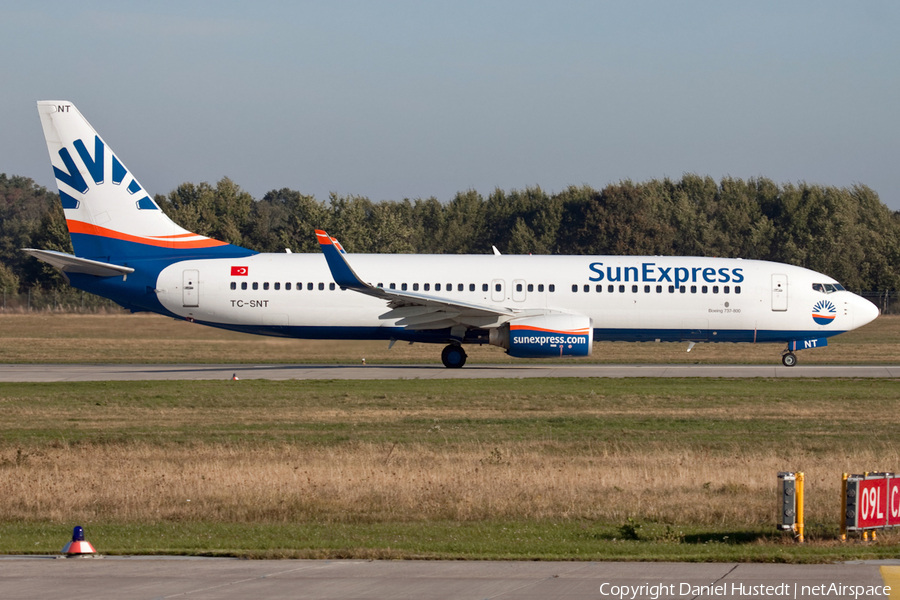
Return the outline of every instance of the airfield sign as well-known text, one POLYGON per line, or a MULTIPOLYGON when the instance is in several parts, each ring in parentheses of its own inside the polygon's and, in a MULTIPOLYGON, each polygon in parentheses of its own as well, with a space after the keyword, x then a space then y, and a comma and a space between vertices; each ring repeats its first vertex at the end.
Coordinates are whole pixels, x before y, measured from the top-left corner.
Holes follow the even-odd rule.
POLYGON ((900 525, 900 479, 893 473, 868 473, 861 475, 848 475, 844 483, 844 531, 861 531, 873 529, 881 529, 900 525))

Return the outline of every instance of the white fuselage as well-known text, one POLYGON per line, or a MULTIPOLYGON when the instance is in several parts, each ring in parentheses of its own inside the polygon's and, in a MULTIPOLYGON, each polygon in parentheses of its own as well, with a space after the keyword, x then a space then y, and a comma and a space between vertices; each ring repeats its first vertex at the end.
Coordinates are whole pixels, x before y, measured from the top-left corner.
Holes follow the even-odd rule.
MULTIPOLYGON (((527 316, 530 310, 549 309, 584 315, 592 320, 595 340, 667 340, 769 342, 830 336, 859 327, 877 317, 877 309, 868 301, 847 291, 823 292, 818 284, 837 284, 832 278, 804 268, 764 261, 687 257, 492 255, 359 255, 349 255, 360 278, 376 286, 407 290, 455 301, 507 308, 527 316), (830 309, 827 323, 821 325, 812 315, 830 309)), ((257 254, 246 258, 189 260, 170 265, 159 274, 156 293, 162 305, 174 314, 211 325, 291 337, 362 339, 426 339, 435 332, 414 332, 396 326, 396 319, 379 320, 388 309, 385 301, 337 287, 322 254, 257 254), (247 275, 232 275, 245 267, 247 275)))

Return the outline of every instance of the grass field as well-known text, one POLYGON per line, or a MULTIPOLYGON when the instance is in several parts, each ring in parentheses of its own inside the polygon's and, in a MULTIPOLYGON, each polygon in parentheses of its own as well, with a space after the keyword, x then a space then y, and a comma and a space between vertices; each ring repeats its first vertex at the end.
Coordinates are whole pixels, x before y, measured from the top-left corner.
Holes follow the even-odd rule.
POLYGON ((320 557, 823 561, 896 556, 900 535, 890 533, 869 544, 838 542, 840 473, 897 469, 898 382, 890 380, 560 380, 143 382, 40 384, 0 384, 0 553, 58 552, 74 525, 84 525, 90 540, 104 553, 175 553, 286 557, 320 557), (774 530, 776 473, 801 469, 807 475, 807 545, 800 547, 774 530))
MULTIPOLYGON (((154 315, 84 315, 49 313, 0 314, 0 363, 62 362, 75 363, 340 363, 359 364, 364 357, 368 363, 440 363, 440 345, 398 343, 389 351, 387 342, 371 342, 296 340, 247 335, 198 325, 154 315)), ((583 359, 569 359, 565 362, 747 364, 780 364, 782 346, 778 344, 699 344, 688 354, 686 343, 603 343, 594 344, 593 356, 583 359)), ((797 353, 801 364, 900 364, 900 316, 883 316, 865 327, 830 339, 828 347, 797 353)), ((525 361, 508 357, 502 349, 490 346, 466 346, 470 363, 521 363, 525 361)), ((557 358, 543 362, 558 362, 557 358)))

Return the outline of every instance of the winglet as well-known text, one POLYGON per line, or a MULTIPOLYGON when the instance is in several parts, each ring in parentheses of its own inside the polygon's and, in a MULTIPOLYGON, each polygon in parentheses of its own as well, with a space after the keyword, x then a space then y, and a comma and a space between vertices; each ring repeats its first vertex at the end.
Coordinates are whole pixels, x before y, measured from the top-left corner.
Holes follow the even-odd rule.
POLYGON ((315 230, 316 235, 333 277, 336 283, 343 288, 348 288, 356 290, 369 290, 371 286, 363 282, 353 270, 350 266, 345 257, 345 253, 339 242, 335 239, 330 237, 324 230, 315 230))

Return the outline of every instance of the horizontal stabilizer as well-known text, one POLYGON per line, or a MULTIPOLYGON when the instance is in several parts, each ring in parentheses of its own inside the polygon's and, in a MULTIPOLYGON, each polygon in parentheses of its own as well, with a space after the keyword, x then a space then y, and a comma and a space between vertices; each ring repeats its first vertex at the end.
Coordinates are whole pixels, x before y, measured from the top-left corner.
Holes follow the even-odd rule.
POLYGON ((23 251, 36 258, 53 266, 61 271, 68 273, 78 273, 98 276, 99 277, 126 276, 135 270, 129 267, 81 258, 70 254, 56 251, 33 249, 23 249, 23 251))

